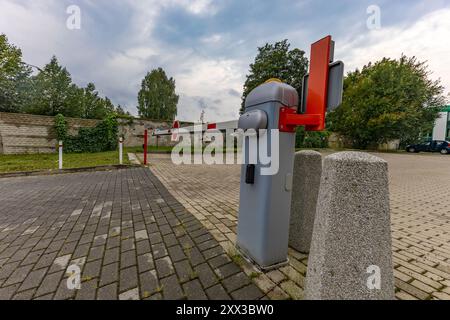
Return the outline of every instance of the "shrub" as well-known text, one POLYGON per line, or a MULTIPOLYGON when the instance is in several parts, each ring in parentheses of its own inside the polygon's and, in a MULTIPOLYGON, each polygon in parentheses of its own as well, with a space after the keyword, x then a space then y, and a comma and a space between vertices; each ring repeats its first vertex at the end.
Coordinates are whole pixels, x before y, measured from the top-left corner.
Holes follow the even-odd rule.
POLYGON ((328 139, 331 133, 327 131, 319 132, 306 132, 304 127, 298 127, 296 133, 296 148, 328 148, 328 139))
POLYGON ((55 129, 58 140, 65 140, 67 136, 67 122, 65 118, 62 114, 58 114, 55 118, 55 129))
POLYGON ((102 121, 96 126, 91 128, 80 128, 77 136, 69 136, 67 133, 67 123, 62 115, 55 116, 55 130, 57 134, 58 140, 62 140, 64 143, 64 153, 80 153, 87 152, 92 153, 96 152, 113 151, 117 149, 118 133, 118 122, 115 115, 110 115, 102 121))

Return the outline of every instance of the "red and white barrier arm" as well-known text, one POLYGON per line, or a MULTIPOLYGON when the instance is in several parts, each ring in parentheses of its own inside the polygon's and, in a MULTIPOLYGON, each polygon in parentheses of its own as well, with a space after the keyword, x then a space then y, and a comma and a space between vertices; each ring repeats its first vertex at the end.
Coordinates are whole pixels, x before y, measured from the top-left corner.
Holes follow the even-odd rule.
POLYGON ((202 132, 205 132, 209 130, 217 130, 221 131, 232 130, 238 130, 238 120, 229 121, 218 123, 212 123, 194 126, 182 127, 183 128, 177 127, 179 128, 174 127, 170 129, 157 129, 153 132, 153 136, 164 136, 176 134, 178 133, 178 129, 183 129, 183 133, 184 132, 194 133, 198 126, 202 126, 202 132))

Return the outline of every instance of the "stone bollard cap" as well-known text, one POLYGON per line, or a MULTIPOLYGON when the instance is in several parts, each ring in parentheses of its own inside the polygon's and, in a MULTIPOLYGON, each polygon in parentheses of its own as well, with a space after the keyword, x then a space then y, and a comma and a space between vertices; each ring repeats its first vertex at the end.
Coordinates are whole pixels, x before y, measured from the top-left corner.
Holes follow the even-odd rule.
POLYGON ((365 152, 361 152, 349 151, 347 152, 341 152, 329 155, 325 158, 327 159, 344 162, 348 161, 349 162, 361 162, 382 163, 388 163, 383 159, 365 152))
POLYGON ((295 153, 295 155, 312 156, 321 156, 323 155, 319 152, 312 150, 301 150, 303 151, 299 151, 295 153))

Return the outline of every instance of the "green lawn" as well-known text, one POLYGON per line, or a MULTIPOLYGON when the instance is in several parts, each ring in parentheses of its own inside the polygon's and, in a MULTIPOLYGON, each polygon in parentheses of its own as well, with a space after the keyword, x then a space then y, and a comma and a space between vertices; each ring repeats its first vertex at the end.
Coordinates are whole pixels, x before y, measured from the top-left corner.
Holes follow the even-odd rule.
MULTIPOLYGON (((147 150, 149 154, 150 153, 154 153, 158 152, 163 153, 171 153, 173 147, 163 146, 155 147, 157 146, 148 146, 147 150)), ((139 146, 140 147, 128 147, 124 148, 124 153, 130 152, 133 153, 142 153, 144 152, 143 147, 139 146)))
MULTIPOLYGON (((5 173, 25 171, 50 170, 58 169, 58 154, 31 154, 27 155, 0 155, 0 173, 5 173)), ((64 169, 78 168, 99 166, 112 165, 118 165, 119 163, 118 151, 113 151, 109 152, 94 153, 72 154, 63 154, 63 165, 64 169)), ((124 150, 123 164, 129 164, 128 158, 124 150)))

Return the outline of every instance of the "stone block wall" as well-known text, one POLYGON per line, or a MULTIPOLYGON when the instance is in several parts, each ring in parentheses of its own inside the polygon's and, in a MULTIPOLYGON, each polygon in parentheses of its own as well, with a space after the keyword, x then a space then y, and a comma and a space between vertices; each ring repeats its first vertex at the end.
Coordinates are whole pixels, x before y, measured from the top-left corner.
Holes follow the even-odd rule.
MULTIPOLYGON (((14 113, 4 113, 0 112, 0 154, 52 153, 56 151, 57 142, 54 130, 54 117, 50 116, 45 116, 14 113)), ((123 144, 127 147, 135 147, 143 145, 144 137, 144 130, 149 128, 149 146, 167 146, 173 144, 170 136, 157 138, 151 136, 152 130, 158 128, 167 128, 171 127, 172 123, 135 119, 132 121, 123 119, 119 119, 119 134, 123 135, 125 139, 123 144)), ((68 133, 71 135, 76 135, 80 127, 95 127, 99 122, 99 120, 82 119, 72 118, 66 118, 68 125, 68 133)))
MULTIPOLYGON (((55 152, 57 143, 56 139, 56 135, 54 131, 54 117, 12 113, 0 113, 0 153, 7 154, 45 153, 50 153, 55 152)), ((69 130, 69 134, 73 135, 77 134, 79 127, 94 127, 98 122, 98 120, 94 120, 67 118, 69 130)))
POLYGON ((124 137, 124 147, 135 147, 142 146, 144 142, 144 135, 145 129, 149 129, 148 144, 150 146, 170 146, 174 144, 171 141, 171 136, 165 136, 157 138, 152 136, 152 132, 156 129, 161 128, 170 128, 172 125, 172 123, 147 120, 135 119, 132 121, 124 119, 119 119, 120 126, 119 129, 119 134, 124 137))

